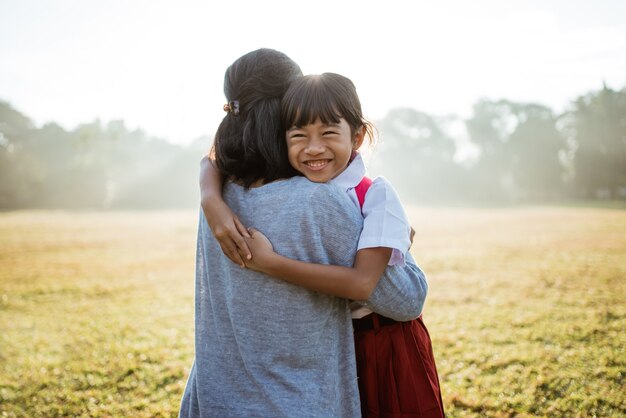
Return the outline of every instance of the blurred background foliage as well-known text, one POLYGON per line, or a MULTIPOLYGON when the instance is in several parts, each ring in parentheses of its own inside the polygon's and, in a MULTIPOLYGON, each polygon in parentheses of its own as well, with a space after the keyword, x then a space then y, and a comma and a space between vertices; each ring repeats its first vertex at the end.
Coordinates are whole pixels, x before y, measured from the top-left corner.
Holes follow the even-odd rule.
MULTIPOLYGON (((453 115, 438 117, 409 108, 392 109, 383 120, 375 121, 382 138, 374 148, 369 163, 371 175, 384 175, 392 182, 407 203, 468 205, 554 202, 584 199, 626 199, 626 88, 614 90, 605 85, 600 89, 581 96, 572 101, 568 110, 560 114, 541 104, 482 99, 474 104, 471 117, 463 119, 453 115)), ((29 117, 6 102, 0 101, 0 210, 43 208, 49 209, 112 208, 122 209, 189 208, 197 206, 198 199, 197 180, 199 160, 210 147, 211 137, 199 138, 187 146, 175 145, 139 130, 129 130, 122 120, 86 123, 68 131, 54 122, 37 127, 29 117)))

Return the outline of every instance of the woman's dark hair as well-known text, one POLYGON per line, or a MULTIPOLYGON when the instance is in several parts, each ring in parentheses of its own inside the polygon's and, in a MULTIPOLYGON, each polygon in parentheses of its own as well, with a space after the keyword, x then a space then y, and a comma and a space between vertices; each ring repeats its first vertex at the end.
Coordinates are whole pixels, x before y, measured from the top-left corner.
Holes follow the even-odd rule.
POLYGON ((282 97, 291 83, 302 76, 301 68, 286 55, 278 51, 270 49, 259 49, 239 57, 226 71, 224 81, 224 93, 229 103, 238 103, 238 114, 234 111, 228 112, 218 127, 215 137, 213 149, 218 169, 228 178, 239 182, 247 187, 259 179, 267 183, 278 179, 290 177, 298 173, 288 163, 286 143, 280 120, 280 109, 282 97))
POLYGON ((320 75, 310 75, 304 76, 293 82, 283 97, 281 115, 281 119, 284 131, 294 126, 302 127, 315 122, 318 118, 325 124, 338 123, 342 117, 350 126, 353 137, 361 127, 365 127, 366 133, 371 142, 374 138, 374 126, 363 117, 360 101, 354 85, 350 79, 341 75, 333 73, 324 73, 320 75))

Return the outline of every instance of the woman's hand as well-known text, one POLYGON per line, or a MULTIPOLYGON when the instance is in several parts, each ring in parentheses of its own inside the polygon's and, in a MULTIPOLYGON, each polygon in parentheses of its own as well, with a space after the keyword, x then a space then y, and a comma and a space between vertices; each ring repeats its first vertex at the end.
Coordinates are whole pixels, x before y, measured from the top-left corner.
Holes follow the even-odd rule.
POLYGON ((251 259, 251 253, 243 237, 250 237, 245 227, 238 218, 225 203, 221 196, 222 182, 221 175, 210 159, 206 156, 201 160, 200 175, 201 203, 204 214, 211 230, 219 243, 224 254, 232 261, 242 267, 245 267, 244 259, 251 259))
POLYGON ((246 267, 253 270, 263 272, 267 272, 267 268, 271 266, 273 258, 276 254, 273 250, 273 246, 266 236, 254 228, 248 228, 250 238, 246 238, 245 240, 252 254, 252 258, 245 260, 246 267))

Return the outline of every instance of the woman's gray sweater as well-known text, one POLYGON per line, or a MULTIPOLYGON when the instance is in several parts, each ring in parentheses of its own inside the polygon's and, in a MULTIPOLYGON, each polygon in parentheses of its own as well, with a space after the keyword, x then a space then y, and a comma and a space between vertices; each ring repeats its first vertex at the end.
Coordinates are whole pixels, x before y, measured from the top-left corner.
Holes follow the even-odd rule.
MULTIPOLYGON (((235 265, 224 256, 204 217, 200 214, 196 260, 195 359, 183 397, 180 412, 180 417, 360 417, 360 412, 349 301, 313 292, 235 265)), ((269 238, 276 252, 288 257, 310 262, 348 266, 352 266, 363 218, 345 193, 331 184, 312 183, 300 176, 247 190, 232 183, 225 187, 224 198, 245 225, 255 227, 269 238)), ((424 275, 408 254, 406 267, 389 267, 366 305, 379 313, 400 320, 412 319, 420 315, 427 290, 424 275)))

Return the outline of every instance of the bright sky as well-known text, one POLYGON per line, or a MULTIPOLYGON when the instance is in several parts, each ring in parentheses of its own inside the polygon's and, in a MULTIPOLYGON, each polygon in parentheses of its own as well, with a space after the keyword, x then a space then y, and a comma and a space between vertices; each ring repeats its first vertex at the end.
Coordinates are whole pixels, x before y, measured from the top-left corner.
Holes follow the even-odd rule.
POLYGON ((436 115, 454 113, 466 117, 471 114, 471 105, 481 97, 545 103, 560 112, 578 95, 601 87, 603 79, 612 89, 626 87, 626 1, 537 0, 517 1, 479 0, 398 1, 340 0, 285 1, 261 0, 131 0, 0 0, 0 97, 40 123, 55 121, 69 129, 99 117, 103 121, 123 118, 131 128, 138 127, 176 143, 187 143, 202 135, 212 135, 223 115, 223 72, 238 56, 262 46, 281 50, 298 62, 305 73, 338 72, 354 80, 367 116, 374 119, 383 117, 391 107, 408 106, 436 115))

